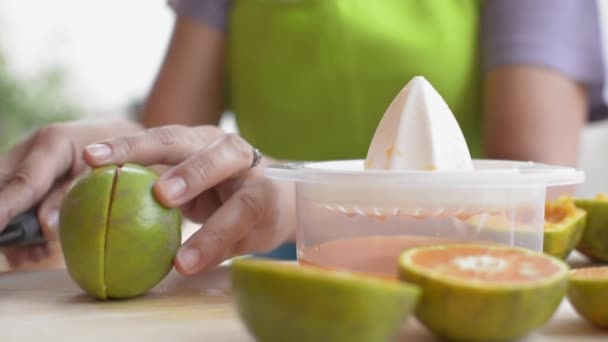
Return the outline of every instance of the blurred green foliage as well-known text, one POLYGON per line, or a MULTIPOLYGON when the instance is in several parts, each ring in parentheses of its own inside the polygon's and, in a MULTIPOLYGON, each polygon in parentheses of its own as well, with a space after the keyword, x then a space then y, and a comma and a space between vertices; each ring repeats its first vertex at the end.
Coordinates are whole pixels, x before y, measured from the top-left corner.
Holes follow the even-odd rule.
POLYGON ((63 121, 75 118, 81 112, 76 104, 71 102, 65 94, 65 73, 60 67, 51 67, 41 72, 31 79, 23 80, 12 73, 0 51, 0 149, 3 153, 11 146, 44 125, 54 122, 63 121))

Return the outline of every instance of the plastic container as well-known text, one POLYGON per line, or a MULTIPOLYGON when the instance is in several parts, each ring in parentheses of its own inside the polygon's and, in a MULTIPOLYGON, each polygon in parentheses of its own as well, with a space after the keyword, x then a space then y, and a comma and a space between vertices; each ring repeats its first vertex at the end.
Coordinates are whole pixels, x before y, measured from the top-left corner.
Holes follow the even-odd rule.
POLYGON ((544 206, 547 187, 580 184, 584 178, 583 172, 575 169, 525 162, 474 160, 474 171, 445 172, 439 171, 363 170, 363 160, 291 163, 272 165, 266 168, 266 176, 276 181, 286 181, 295 183, 297 227, 297 249, 299 262, 323 267, 343 269, 382 276, 392 277, 396 276, 398 255, 407 248, 424 245, 453 242, 483 242, 510 245, 541 251, 543 246, 544 206))

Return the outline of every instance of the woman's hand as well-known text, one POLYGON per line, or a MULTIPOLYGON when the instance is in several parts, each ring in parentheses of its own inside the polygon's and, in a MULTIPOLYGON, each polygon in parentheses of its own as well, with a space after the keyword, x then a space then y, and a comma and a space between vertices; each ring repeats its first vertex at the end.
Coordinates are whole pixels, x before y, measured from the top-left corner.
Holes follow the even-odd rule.
MULTIPOLYGON (((95 141, 111 137, 132 134, 142 129, 140 125, 126 120, 114 121, 105 121, 101 122, 91 121, 78 121, 54 124, 41 129, 27 139, 10 150, 8 154, 0 157, 0 231, 2 231, 8 222, 17 215, 38 204, 38 217, 47 240, 51 241, 57 239, 57 232, 60 206, 69 186, 76 176, 86 170, 88 166, 82 159, 82 152, 85 146, 95 141)), ((48 246, 31 246, 29 247, 13 247, 3 250, 9 263, 14 267, 28 260, 36 262, 49 254, 48 246)))
POLYGON ((290 186, 277 184, 264 178, 260 169, 252 166, 254 155, 254 148, 237 135, 225 133, 215 126, 164 126, 143 131, 135 135, 103 141, 85 148, 84 158, 88 164, 95 167, 108 164, 120 164, 131 162, 143 165, 163 164, 172 166, 161 175, 154 188, 157 198, 167 207, 180 207, 186 217, 193 221, 205 224, 179 249, 175 264, 178 271, 184 274, 193 274, 214 266, 233 256, 255 252, 262 252, 271 250, 286 240, 293 238, 294 220, 293 190, 290 186))

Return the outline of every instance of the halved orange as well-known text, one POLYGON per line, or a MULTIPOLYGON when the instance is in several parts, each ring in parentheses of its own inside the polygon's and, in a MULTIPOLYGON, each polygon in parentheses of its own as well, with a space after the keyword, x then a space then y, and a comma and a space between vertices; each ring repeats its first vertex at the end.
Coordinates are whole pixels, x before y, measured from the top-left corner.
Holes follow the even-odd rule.
POLYGON ((566 292, 567 286, 568 266, 559 259, 537 252, 514 247, 474 244, 452 244, 417 248, 404 252, 400 257, 400 279, 419 285, 423 291, 422 299, 417 308, 416 314, 420 321, 433 332, 442 337, 454 340, 479 341, 495 341, 515 339, 525 336, 548 321, 559 305, 566 292))
POLYGON ((568 291, 568 299, 577 312, 586 320, 599 327, 608 328, 608 266, 590 267, 578 269, 570 271, 570 283, 568 291))

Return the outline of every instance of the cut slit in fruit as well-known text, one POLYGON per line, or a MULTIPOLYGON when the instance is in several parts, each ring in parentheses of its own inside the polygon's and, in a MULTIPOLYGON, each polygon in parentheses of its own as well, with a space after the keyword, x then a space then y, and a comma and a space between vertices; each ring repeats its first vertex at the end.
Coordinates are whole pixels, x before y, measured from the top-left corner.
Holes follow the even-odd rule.
POLYGON ((90 295, 102 299, 107 299, 107 293, 104 281, 104 256, 106 236, 107 216, 113 179, 117 167, 112 165, 98 168, 83 176, 71 187, 62 204, 60 214, 60 227, 59 236, 67 270, 73 280, 90 295))
POLYGON ((113 206, 117 183, 121 167, 117 167, 114 171, 114 174, 112 180, 112 184, 106 219, 105 226, 104 243, 103 250, 104 252, 102 260, 103 260, 102 271, 103 269, 102 284, 101 284, 104 293, 104 297, 107 297, 107 287, 105 281, 107 277, 106 260, 108 253, 108 244, 109 224, 113 206))

